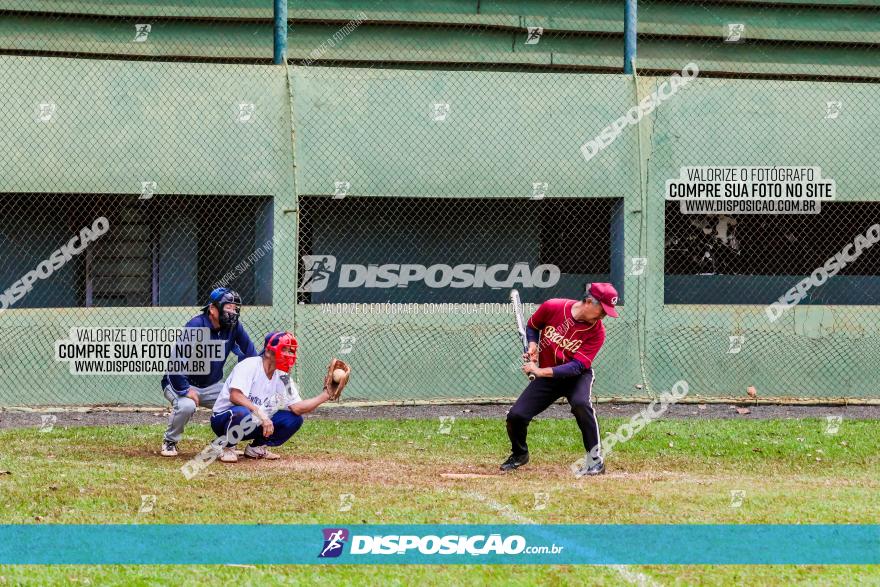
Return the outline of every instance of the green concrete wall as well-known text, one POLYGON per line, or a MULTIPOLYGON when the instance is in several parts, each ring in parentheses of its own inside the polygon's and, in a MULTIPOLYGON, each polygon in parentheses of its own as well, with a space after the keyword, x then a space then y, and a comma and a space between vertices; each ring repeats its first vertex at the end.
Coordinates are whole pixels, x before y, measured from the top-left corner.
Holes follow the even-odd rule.
MULTIPOLYGON (((136 199, 144 179, 157 182, 156 198, 185 198, 190 195, 272 196, 275 250, 296 251, 290 106, 286 67, 267 66, 177 64, 0 56, 0 99, 5 105, 0 114, 0 201, 4 193, 98 193, 127 194, 136 199), (38 104, 48 101, 57 104, 57 112, 50 123, 35 122, 38 104), (239 103, 255 103, 255 120, 249 124, 238 123, 239 103)), ((1 368, 9 384, 0 388, 0 405, 120 403, 150 404, 162 401, 158 378, 137 376, 101 377, 71 376, 64 364, 53 362, 53 341, 65 337, 72 326, 181 326, 199 310, 189 305, 158 308, 84 308, 10 309, 0 314, 0 352, 8 359, 1 368), (25 386, 39 373, 40 384, 25 386)), ((271 306, 249 307, 243 319, 257 337, 274 328, 292 327, 295 301, 295 272, 289 256, 274 255, 271 306)), ((242 259, 252 250, 242 250, 242 259)))
POLYGON ((290 134, 281 127, 289 117, 284 67, 264 66, 103 61, 0 56, 0 93, 6 105, 0 115, 4 130, 0 138, 0 149, 9 155, 0 159, 0 177, 15 179, 4 192, 140 193, 142 180, 157 181, 157 194, 187 194, 270 195, 279 192, 286 176, 283 162, 290 162, 290 134), (37 104, 50 101, 59 106, 54 120, 44 125, 33 124, 37 104), (240 124, 237 117, 241 102, 255 103, 256 123, 240 124))
MULTIPOLYGON (((289 2, 289 58, 304 61, 347 21, 367 16, 356 32, 322 51, 322 60, 422 64, 490 64, 494 67, 580 68, 618 70, 622 68, 623 3, 619 0, 580 2, 533 0, 444 0, 439 2, 322 0, 313 2, 289 2), (538 44, 524 45, 526 27, 544 27, 544 35, 538 44)), ((678 70, 684 61, 700 61, 703 72, 880 78, 880 2, 868 0, 685 3, 666 0, 641 3, 639 11, 638 69, 656 71, 678 70), (723 36, 728 23, 744 23, 746 44, 724 43, 723 36)), ((15 0, 0 7, 0 50, 88 56, 122 55, 134 57, 269 61, 272 54, 272 4, 268 0, 175 2, 118 2, 15 0), (133 43, 134 25, 150 21, 153 28, 148 42, 133 43)))
MULTIPOLYGON (((634 82, 624 76, 531 74, 527 79, 517 73, 425 72, 324 69, 294 68, 294 108, 297 131, 297 189, 300 194, 332 194, 334 179, 350 180, 352 195, 382 195, 526 197, 533 178, 552 177, 547 196, 626 198, 625 257, 648 256, 650 270, 642 278, 626 277, 627 302, 623 320, 609 321, 612 345, 602 356, 603 368, 595 386, 598 394, 628 395, 640 381, 640 346, 648 381, 659 390, 686 376, 697 394, 739 396, 749 384, 775 396, 869 396, 872 364, 864 359, 865 336, 877 336, 874 307, 801 307, 773 326, 766 319, 762 306, 664 306, 663 301, 663 185, 685 165, 817 165, 837 181, 839 201, 876 201, 880 196, 880 184, 872 171, 880 162, 880 152, 870 147, 878 130, 879 93, 876 85, 699 79, 643 122, 641 144, 635 128, 627 131, 588 166, 580 159, 579 145, 630 107, 636 98, 634 82), (424 123, 429 103, 449 97, 452 117, 441 127, 424 123), (853 108, 839 126, 822 119, 827 97, 839 99, 853 108), (747 343, 739 354, 728 354, 729 335, 746 335, 747 343), (535 91, 554 98, 536 104, 535 91), (643 209, 640 178, 646 181, 643 209), (830 319, 834 328, 817 327, 830 319)), ((441 337, 412 317, 399 317, 394 327, 413 321, 410 334, 391 334, 378 327, 363 352, 382 354, 394 374, 408 370, 398 353, 386 352, 397 344, 415 345, 418 331, 441 337)), ((456 390, 443 374, 422 373, 415 388, 456 390)), ((320 332, 328 319, 317 310, 297 316, 301 330, 320 332)), ((412 384, 390 375, 383 388, 391 397, 413 393, 412 384)), ((482 325, 461 320, 451 336, 470 340, 482 325)), ((502 395, 514 381, 496 380, 477 391, 481 395, 502 395)), ((498 346, 488 353, 499 356, 507 344, 502 320, 489 344, 498 346)), ((641 78, 637 96, 647 95, 661 79, 641 78)), ((428 365, 433 358, 428 348, 417 362, 428 365)), ((341 332, 355 328, 351 324, 332 327, 341 332)))
MULTIPOLYGON (((664 180, 678 176, 678 168, 687 165, 818 165, 824 176, 836 179, 838 202, 877 201, 880 197, 880 178, 872 171, 880 166, 880 151, 874 147, 880 127, 880 89, 877 85, 741 80, 697 80, 680 98, 667 101, 644 129, 652 146, 648 168, 648 265, 663 266, 663 224, 655 221, 663 212, 664 180), (852 108, 843 119, 823 119, 826 100, 841 100, 852 108)), ((722 390, 740 396, 747 385, 755 385, 760 391, 783 396, 876 397, 876 366, 870 356, 880 333, 877 306, 799 306, 775 323, 768 322, 762 306, 733 305, 693 306, 666 306, 662 304, 662 273, 649 271, 645 286, 653 295, 644 317, 648 349, 647 369, 658 387, 665 389, 685 374, 698 374, 699 390, 722 390), (742 352, 727 354, 728 335, 746 336, 742 352)), ((849 236, 865 228, 842 225, 838 229, 849 236)), ((640 95, 650 91, 656 81, 643 79, 640 95)), ((865 227, 877 222, 880 218, 865 218, 865 227)), ((790 276, 791 285, 805 276, 790 276)))
MULTIPOLYGON (((596 393, 603 397, 645 395, 644 382, 653 393, 684 377, 698 396, 738 395, 752 383, 766 396, 877 397, 869 351, 878 334, 876 307, 807 306, 770 325, 759 306, 663 306, 663 183, 683 165, 817 165, 837 180, 838 200, 871 202, 880 199, 880 152, 873 146, 880 130, 880 90, 870 84, 698 79, 636 128, 628 128, 602 155, 586 165, 578 148, 655 86, 659 80, 618 75, 423 71, 130 62, 1 56, 0 126, 11 131, 0 134, 0 193, 68 192, 138 194, 141 177, 158 181, 158 196, 195 194, 266 195, 274 197, 273 305, 247 308, 243 320, 256 339, 270 328, 295 326, 302 343, 297 375, 307 395, 317 391, 327 357, 339 351, 339 337, 356 332, 359 341, 348 358, 356 369, 349 397, 368 400, 515 396, 523 384, 516 370, 515 339, 508 315, 338 315, 295 302, 297 195, 329 196, 337 179, 352 181, 352 197, 390 196, 528 198, 532 181, 549 177, 547 197, 611 197, 624 199, 624 257, 648 256, 648 273, 625 278, 626 303, 620 320, 608 321, 609 340, 597 363, 596 393), (57 120, 42 126, 32 120, 35 105, 49 98, 59 105, 57 120), (239 101, 257 103, 257 123, 249 127, 234 121, 239 101), (830 98, 847 105, 844 118, 822 127, 825 103, 830 98), (435 100, 451 103, 450 117, 444 125, 430 124, 430 107, 435 100), (727 354, 728 334, 744 333, 747 343, 740 354, 727 354)), ((12 309, 0 314, 3 382, 0 405, 67 403, 161 403, 157 377, 75 377, 52 360, 52 343, 76 325, 180 325, 194 313, 194 307, 93 309, 12 309)))

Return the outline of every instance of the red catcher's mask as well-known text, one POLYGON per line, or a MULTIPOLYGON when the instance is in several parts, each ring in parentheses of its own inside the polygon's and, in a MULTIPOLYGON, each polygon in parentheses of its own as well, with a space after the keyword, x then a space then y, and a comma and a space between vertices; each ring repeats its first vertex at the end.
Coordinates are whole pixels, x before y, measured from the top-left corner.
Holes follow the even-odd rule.
POLYGON ((274 332, 267 336, 264 352, 273 352, 276 359, 276 369, 288 373, 296 361, 296 353, 298 345, 296 338, 289 332, 274 332))

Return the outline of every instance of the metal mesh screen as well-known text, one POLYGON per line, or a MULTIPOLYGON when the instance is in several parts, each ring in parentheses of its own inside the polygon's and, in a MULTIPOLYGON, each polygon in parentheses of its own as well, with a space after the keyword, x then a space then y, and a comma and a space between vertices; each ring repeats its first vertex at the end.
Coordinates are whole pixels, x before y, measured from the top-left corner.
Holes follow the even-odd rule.
POLYGON ((0 391, 0 404, 161 404, 161 375, 71 374, 68 363, 55 360, 54 343, 68 339, 72 328, 179 328, 200 310, 210 289, 223 284, 238 289, 247 302, 241 319, 258 344, 266 331, 292 326, 295 261, 292 255, 277 255, 276 250, 293 250, 295 223, 283 210, 294 206, 289 94, 284 66, 272 66, 272 6, 256 2, 250 7, 228 3, 4 2, 0 4, 0 188, 4 214, 0 220, 0 269, 6 304, 0 318, 6 384, 0 391), (78 237, 99 218, 106 218, 108 230, 87 244, 78 237), (57 266, 40 264, 64 246, 57 266), (31 287, 8 290, 36 271, 31 287))
MULTIPOLYGON (((521 382, 515 330, 511 328, 510 288, 518 288, 529 309, 551 297, 564 297, 582 292, 586 283, 622 277, 622 265, 614 259, 612 243, 619 243, 623 231, 622 198, 437 198, 301 196, 300 201, 300 256, 298 334, 320 357, 342 352, 374 388, 366 397, 391 400, 435 398, 439 390, 449 396, 504 397, 521 382)), ((319 375, 321 364, 307 364, 313 378, 319 375)), ((626 303, 626 294, 621 288, 621 303, 626 303)))
MULTIPOLYGON (((875 397, 869 382, 876 358, 877 251, 861 239, 880 219, 877 203, 880 186, 870 170, 878 163, 877 151, 868 145, 880 104, 878 89, 878 6, 873 3, 686 3, 640 2, 638 62, 643 70, 669 69, 661 64, 672 47, 680 61, 697 63, 701 73, 695 82, 660 106, 650 125, 649 226, 656 225, 664 237, 655 239, 656 275, 649 276, 649 289, 662 288, 662 298, 646 311, 646 370, 653 388, 665 389, 680 377, 688 380, 694 393, 744 397, 747 386, 754 386, 759 397, 875 397), (678 202, 664 201, 669 181, 682 177, 685 167, 808 168, 836 183, 836 194, 811 213, 685 213, 678 202)), ((784 198, 789 186, 776 182, 784 198)), ((751 201, 780 199, 772 195, 751 201)))
MULTIPOLYGON (((761 397, 876 398, 878 262, 870 228, 880 222, 878 169, 880 4, 866 3, 639 2, 636 73, 623 75, 624 2, 415 3, 289 2, 286 65, 273 65, 273 5, 269 1, 223 2, 0 2, 0 191, 5 213, 0 220, 0 346, 5 356, 0 404, 157 404, 163 400, 156 375, 74 375, 52 355, 55 343, 77 327, 179 327, 199 311, 212 287, 231 286, 244 297, 243 323, 257 347, 270 330, 293 329, 301 342, 296 375, 306 396, 318 391, 330 355, 345 358, 355 369, 347 399, 384 400, 514 397, 523 385, 508 292, 516 286, 529 311, 550 297, 578 298, 589 281, 611 281, 621 294, 621 319, 605 320, 609 338, 596 363, 596 396, 650 396, 685 378, 695 396, 740 396, 752 385, 761 397), (762 181, 793 201, 790 184, 810 191, 833 182, 833 197, 807 213, 686 210, 670 194, 670 183, 689 189, 754 189, 741 182, 695 178, 696 170, 750 170, 761 168, 813 169, 815 181, 762 181), (102 217, 109 228, 80 251, 53 254, 102 217)), ((718 200, 763 201, 755 193, 718 200)))

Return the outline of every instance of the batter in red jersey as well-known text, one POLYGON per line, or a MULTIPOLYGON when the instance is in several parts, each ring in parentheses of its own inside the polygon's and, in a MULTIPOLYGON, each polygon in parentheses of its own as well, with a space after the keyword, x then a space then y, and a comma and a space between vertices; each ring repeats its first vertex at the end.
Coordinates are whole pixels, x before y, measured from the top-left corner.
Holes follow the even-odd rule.
MULTIPOLYGON (((523 366, 524 373, 536 375, 507 414, 507 430, 512 446, 512 454, 500 467, 506 471, 515 469, 530 461, 526 439, 529 422, 561 397, 566 397, 582 434, 586 455, 601 454, 599 426, 591 399, 593 376, 593 363, 605 340, 605 331, 602 320, 605 316, 618 317, 615 306, 619 297, 615 289, 610 283, 594 283, 587 286, 583 300, 552 299, 542 303, 527 323, 528 351, 523 357, 526 362, 523 366)), ((581 475, 598 475, 605 472, 603 460, 587 458, 581 475)))

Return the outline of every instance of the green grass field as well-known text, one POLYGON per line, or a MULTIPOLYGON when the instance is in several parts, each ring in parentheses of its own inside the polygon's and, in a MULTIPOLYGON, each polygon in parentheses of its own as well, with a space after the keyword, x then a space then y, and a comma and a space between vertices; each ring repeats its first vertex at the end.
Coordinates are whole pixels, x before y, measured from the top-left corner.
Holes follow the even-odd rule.
MULTIPOLYGON (((496 468, 508 450, 502 421, 460 418, 447 435, 438 433, 438 420, 311 421, 280 451, 283 461, 243 461, 229 466, 218 462, 190 482, 183 477, 178 468, 213 438, 206 426, 191 426, 176 461, 157 456, 162 426, 57 428, 44 434, 33 428, 0 431, 0 510, 2 523, 317 523, 339 525, 366 523, 880 523, 880 460, 876 421, 847 420, 836 435, 825 434, 825 420, 669 420, 652 423, 628 443, 616 446, 605 477, 575 480, 568 467, 582 452, 574 420, 538 420, 530 428, 531 464, 513 474, 501 475, 496 468), (153 511, 140 512, 143 495, 156 495, 153 511), (340 511, 340 494, 352 494, 351 510, 340 511), (489 477, 449 478, 449 473, 485 474, 489 477), (732 491, 743 492, 741 505, 734 502, 732 491)), ((595 567, 481 566, 407 567, 350 565, 331 568, 312 566, 213 567, 209 566, 0 567, 0 584, 45 584, 194 585, 207 583, 268 584, 595 584, 726 585, 745 584, 880 585, 880 567, 708 566, 673 566, 595 567)), ((604 430, 614 429, 622 420, 602 419, 604 430)), ((760 544, 742 544, 743 549, 761 549, 760 544)))

